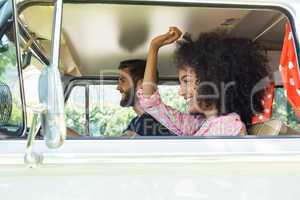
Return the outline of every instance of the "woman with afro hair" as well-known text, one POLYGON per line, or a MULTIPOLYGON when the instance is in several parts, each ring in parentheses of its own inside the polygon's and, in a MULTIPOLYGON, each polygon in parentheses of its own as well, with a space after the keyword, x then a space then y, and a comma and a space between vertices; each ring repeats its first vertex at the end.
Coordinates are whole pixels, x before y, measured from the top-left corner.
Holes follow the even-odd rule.
POLYGON ((173 43, 180 38, 181 34, 180 30, 175 27, 171 27, 167 33, 156 37, 152 40, 149 49, 146 68, 143 83, 143 88, 138 91, 139 100, 142 108, 170 130, 178 135, 187 136, 233 136, 246 134, 246 127, 251 124, 252 117, 257 113, 263 111, 262 100, 265 94, 265 90, 254 92, 258 83, 269 75, 268 59, 264 50, 260 45, 247 39, 230 38, 223 32, 202 33, 194 42, 189 35, 183 36, 183 39, 177 42, 177 48, 175 54, 175 60, 178 67, 179 80, 180 84, 179 95, 183 96, 187 102, 188 113, 183 113, 164 104, 161 99, 158 91, 156 85, 155 75, 157 71, 157 63, 158 51, 162 46, 173 43))

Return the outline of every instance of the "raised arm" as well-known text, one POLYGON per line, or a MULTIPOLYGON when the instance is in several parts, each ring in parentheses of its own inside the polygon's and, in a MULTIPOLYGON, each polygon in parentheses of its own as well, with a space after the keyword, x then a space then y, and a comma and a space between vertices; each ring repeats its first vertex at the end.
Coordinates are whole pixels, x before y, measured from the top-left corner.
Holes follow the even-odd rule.
POLYGON ((165 45, 170 44, 177 40, 178 40, 182 33, 181 32, 178 28, 174 27, 170 27, 168 32, 162 35, 155 37, 151 42, 149 48, 146 67, 144 75, 143 84, 143 94, 146 98, 150 96, 155 92, 157 88, 156 84, 157 80, 156 81, 157 67, 157 62, 158 52, 160 48, 161 47, 165 45))
POLYGON ((195 116, 183 113, 180 112, 166 105, 162 102, 156 86, 157 81, 156 79, 158 50, 163 46, 174 42, 179 39, 182 33, 178 28, 174 27, 170 27, 168 32, 162 35, 155 37, 151 42, 149 49, 146 67, 144 77, 143 83, 143 87, 137 93, 141 105, 145 112, 151 115, 167 128, 173 132, 178 135, 194 135, 198 131, 202 124, 203 120, 203 116, 195 116))

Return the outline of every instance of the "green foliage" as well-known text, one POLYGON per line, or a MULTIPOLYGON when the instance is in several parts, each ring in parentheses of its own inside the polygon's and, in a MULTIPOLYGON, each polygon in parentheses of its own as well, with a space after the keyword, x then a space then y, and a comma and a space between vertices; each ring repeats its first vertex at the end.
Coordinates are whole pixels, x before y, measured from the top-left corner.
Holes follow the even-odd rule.
MULTIPOLYGON (((118 136, 122 135, 123 130, 127 127, 131 119, 136 116, 135 112, 130 108, 122 108, 118 105, 115 105, 108 102, 104 102, 102 106, 95 105, 91 105, 90 120, 90 134, 93 136, 118 136)), ((85 135, 84 127, 85 121, 85 114, 79 111, 74 107, 66 106, 65 111, 67 122, 67 126, 75 130, 82 135, 85 135)), ((161 95, 164 102, 168 102, 168 106, 169 105, 184 112, 185 108, 184 99, 178 98, 177 91, 170 89, 161 91, 161 95)))
POLYGON ((95 105, 92 109, 90 120, 90 131, 93 136, 105 135, 106 136, 119 136, 123 133, 122 132, 127 126, 132 118, 136 115, 134 111, 133 110, 128 108, 124 108, 120 109, 120 107, 109 103, 107 103, 100 107, 95 105))
POLYGON ((296 130, 300 131, 300 119, 298 118, 297 117, 290 104, 284 94, 284 89, 282 88, 277 88, 275 94, 275 100, 273 103, 273 109, 272 118, 274 119, 278 119, 285 123, 288 126, 296 130))
POLYGON ((67 126, 77 131, 79 134, 84 135, 85 135, 84 129, 85 119, 85 114, 77 111, 76 108, 72 107, 65 106, 65 112, 66 122, 67 126))
MULTIPOLYGON (((124 108, 120 109, 121 108, 110 103, 104 103, 104 106, 93 106, 90 113, 90 134, 94 136, 118 136, 122 134, 122 132, 127 126, 130 121, 135 115, 134 111, 128 108, 124 108)), ((65 111, 67 122, 67 126, 75 130, 82 135, 85 135, 85 131, 84 127, 85 123, 85 114, 78 111, 74 108, 70 106, 65 107, 65 111)))
POLYGON ((13 100, 12 111, 10 119, 8 123, 14 125, 21 125, 22 119, 22 111, 20 103, 20 99, 15 97, 13 97, 13 100))
POLYGON ((14 44, 10 43, 4 44, 0 43, 0 78, 1 78, 3 74, 8 68, 13 68, 11 67, 16 66, 16 53, 14 44))
POLYGON ((160 90, 161 97, 163 102, 165 102, 165 103, 173 108, 175 108, 180 111, 182 112, 186 112, 187 110, 187 108, 186 103, 184 99, 178 95, 177 88, 175 91, 174 88, 169 88, 167 87, 162 90, 160 90))

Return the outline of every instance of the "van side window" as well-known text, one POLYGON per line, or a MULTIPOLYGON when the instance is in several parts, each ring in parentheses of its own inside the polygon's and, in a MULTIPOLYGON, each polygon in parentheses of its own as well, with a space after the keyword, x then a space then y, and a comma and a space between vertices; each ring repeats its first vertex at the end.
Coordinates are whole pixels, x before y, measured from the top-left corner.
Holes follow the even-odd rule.
MULTIPOLYGON (((67 127, 73 129, 81 135, 98 136, 110 136, 117 137, 122 135, 124 128, 125 130, 130 122, 136 115, 132 108, 120 107, 121 94, 116 89, 116 84, 107 84, 105 85, 75 85, 72 89, 69 97, 66 103, 65 111, 66 117, 67 127), (87 91, 88 89, 88 95, 85 95, 87 91), (88 101, 88 107, 86 104, 88 101)), ((174 98, 178 92, 178 86, 172 85, 161 85, 159 86, 163 100, 173 107, 179 108, 182 112, 186 110, 185 103, 182 98, 174 98)))

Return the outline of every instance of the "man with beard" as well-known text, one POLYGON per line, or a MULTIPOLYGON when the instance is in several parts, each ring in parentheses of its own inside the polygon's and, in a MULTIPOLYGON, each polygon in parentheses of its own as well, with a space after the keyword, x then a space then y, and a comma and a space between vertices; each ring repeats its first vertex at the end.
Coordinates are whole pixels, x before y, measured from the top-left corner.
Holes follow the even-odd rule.
MULTIPOLYGON (((139 104, 138 99, 136 95, 136 91, 141 88, 143 80, 146 64, 146 60, 133 59, 135 60, 126 60, 121 62, 118 68, 119 70, 119 77, 117 89, 122 95, 120 103, 121 107, 133 107, 133 110, 136 112, 137 116, 131 120, 127 128, 123 131, 125 135, 130 136, 137 134, 143 136, 170 136, 175 135, 166 128, 151 116, 143 111, 139 104)), ((158 73, 156 79, 158 81, 158 73)))

